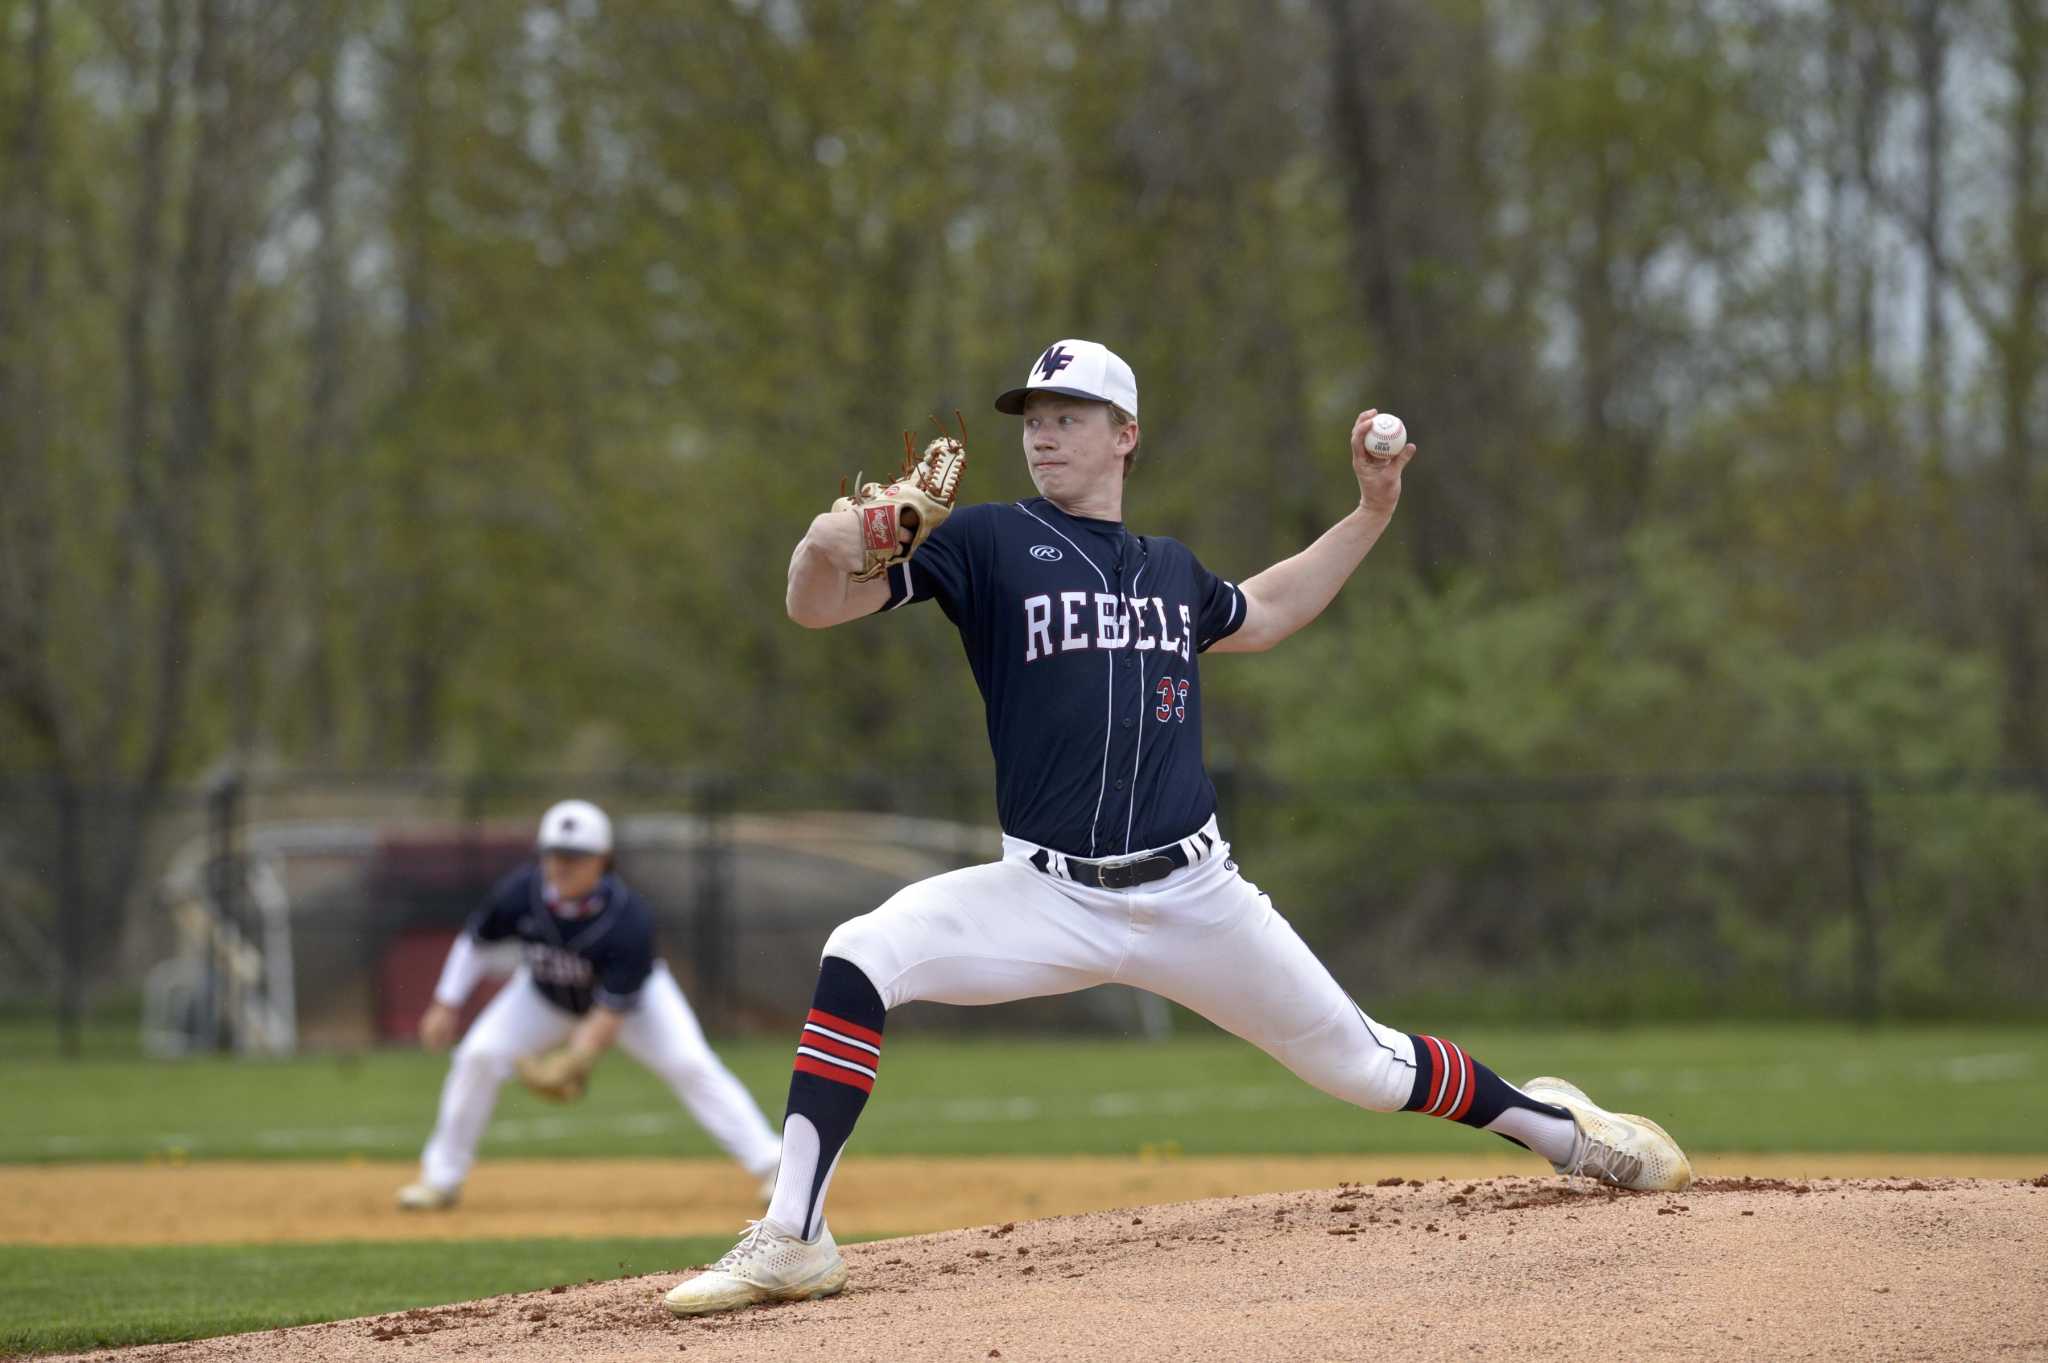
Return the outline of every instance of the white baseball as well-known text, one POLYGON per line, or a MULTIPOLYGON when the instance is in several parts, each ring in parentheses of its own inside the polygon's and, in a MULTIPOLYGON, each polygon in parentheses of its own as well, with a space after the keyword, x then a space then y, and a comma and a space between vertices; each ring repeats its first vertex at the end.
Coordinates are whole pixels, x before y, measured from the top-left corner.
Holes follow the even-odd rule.
POLYGON ((1387 458, 1398 454, 1407 445, 1407 434, 1405 426, 1401 419, 1390 413, 1380 413, 1374 417, 1365 436, 1364 445, 1369 453, 1382 458, 1387 458))

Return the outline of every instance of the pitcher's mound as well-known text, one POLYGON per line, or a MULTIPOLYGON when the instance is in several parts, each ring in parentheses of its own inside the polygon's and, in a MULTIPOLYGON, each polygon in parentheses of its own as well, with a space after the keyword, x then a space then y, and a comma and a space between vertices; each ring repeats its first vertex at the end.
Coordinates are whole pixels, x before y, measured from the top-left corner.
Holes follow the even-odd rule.
POLYGON ((829 1359, 832 1363, 1003 1360, 1424 1360, 2048 1359, 2048 1176, 2032 1181, 1706 1179, 1684 1194, 1624 1194, 1554 1179, 1435 1180, 1220 1199, 978 1228, 848 1247, 849 1289, 838 1298, 684 1322, 668 1317, 659 1301, 682 1271, 365 1319, 127 1352, 172 1363, 235 1359, 456 1360, 829 1359))

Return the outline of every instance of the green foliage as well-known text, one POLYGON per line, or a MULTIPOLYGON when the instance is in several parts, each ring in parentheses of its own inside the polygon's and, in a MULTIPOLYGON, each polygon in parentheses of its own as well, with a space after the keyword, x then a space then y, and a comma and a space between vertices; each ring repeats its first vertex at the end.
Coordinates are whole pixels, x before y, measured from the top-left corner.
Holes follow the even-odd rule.
MULTIPOLYGON (((1820 780, 1781 790, 1705 783, 1692 798, 1633 797, 1625 778, 1659 772, 1946 772, 1987 766, 1996 754, 1998 693, 1991 666, 1898 633, 1855 637, 1799 655, 1778 646, 1740 588, 1713 560, 1653 531, 1630 542, 1628 574, 1616 585, 1525 600, 1493 598, 1471 582, 1436 597, 1413 592, 1355 606, 1341 626, 1302 640, 1287 665, 1257 662, 1225 686, 1269 695, 1295 720, 1256 756, 1294 795, 1248 807, 1236 834, 1261 879, 1328 950, 1383 989, 1435 989, 1476 974, 1497 1006, 1587 1019, 1796 1013, 1845 1007, 1855 990, 1847 792, 1820 780), (1606 798, 1545 791, 1558 772, 1624 779, 1606 798), (1373 793, 1376 781, 1465 779, 1442 797, 1373 793)), ((1883 795, 1872 813, 1883 998, 1902 1011, 1975 1010, 2026 997, 2007 964, 2039 950, 2048 826, 2037 799, 1956 792, 1883 795)))
POLYGON ((1258 697, 1300 719, 1278 733, 1260 756, 1285 777, 1325 781, 1492 774, 1864 768, 1886 771, 1977 767, 1995 759, 1997 687, 1988 664, 1901 633, 1855 637, 1798 654, 1781 646, 1719 561, 1659 531, 1647 531, 1628 543, 1626 574, 1613 582, 1529 598, 1501 594, 1472 577, 1436 596, 1410 589, 1342 598, 1321 627, 1305 633, 1271 659, 1210 661, 1210 677, 1237 703, 1258 697))
MULTIPOLYGON (((0 70, 0 446, 0 776, 57 771, 88 787, 193 779, 224 764, 489 772, 601 763, 837 775, 853 735, 899 770, 986 771, 978 699, 934 610, 809 635, 781 613, 786 555, 840 477, 893 464, 900 430, 959 409, 969 420, 971 501, 1028 492, 1011 425, 987 403, 1052 336, 1111 339, 1143 375, 1145 440, 1129 515, 1240 580, 1306 543, 1353 504, 1342 434, 1365 404, 1401 410, 1422 447, 1397 524, 1329 617, 1273 660, 1216 665, 1211 744, 1285 780, 1860 765, 1882 770, 2039 763, 2039 514, 2038 192, 2023 184, 2039 25, 2020 5, 1947 27, 1950 78, 1916 94, 1909 16, 1888 5, 1389 3, 1376 8, 1368 81, 1342 5, 860 4, 508 7, 287 0, 244 8, 7 6, 0 70), (1936 147, 1899 141, 1931 97, 1948 120, 1936 147), (1912 325, 1921 279, 1953 291, 1912 325), (1928 185, 1950 226, 1922 232, 1928 185)), ((1511 889, 1528 865, 1568 863, 1579 891, 1532 918, 1537 936, 1614 935, 1657 903, 1697 936, 1638 945, 1657 998, 1726 998, 1761 971, 1797 974, 1834 930, 1789 922, 1778 886, 1814 907, 1835 895, 1781 804, 1713 812, 1612 803, 1586 833, 1529 820, 1493 839, 1416 811, 1384 810, 1396 865, 1511 889), (1727 979, 1687 972, 1695 946, 1725 955, 1727 979)), ((1927 1009, 1973 996, 2042 926, 2036 820, 2017 809, 1916 845, 1880 810, 1896 997, 1927 1009), (1976 951, 1934 940, 2001 909, 2020 925, 1976 951)), ((93 914, 90 947, 112 951, 138 838, 116 824, 75 831, 81 869, 59 894, 93 914)), ((1334 810, 1295 814, 1309 888, 1338 885, 1345 827, 1334 810)), ((44 811, 0 831, 24 878, 48 881, 44 811)), ((1794 1007, 1821 1006, 1839 984, 1805 980, 1794 1007)))
MULTIPOLYGON (((1249 25, 1233 10, 1167 15, 1017 1, 972 18, 930 5, 741 7, 615 15, 343 6, 294 70, 238 69, 242 99, 281 98, 301 119, 295 138, 232 121, 219 131, 238 156, 305 175, 319 111, 303 75, 340 62, 352 83, 337 107, 344 193, 315 235, 232 219, 238 345, 225 348, 211 420, 221 446, 181 478, 147 453, 126 496, 121 402, 90 401, 123 366, 122 297, 92 273, 141 208, 146 100, 97 102, 60 88, 47 112, 49 194, 78 234, 51 243, 45 404, 65 416, 31 458, 51 543, 47 660, 60 675, 122 677, 121 638, 149 629, 162 583, 101 551, 145 505, 190 497, 199 520, 196 679, 180 722, 183 772, 249 740, 280 757, 493 769, 551 763, 585 725, 644 762, 819 761, 849 725, 932 761, 975 752, 972 695, 943 690, 944 725, 912 723, 884 701, 921 679, 942 627, 808 637, 779 615, 781 558, 840 475, 890 463, 897 429, 957 407, 971 415, 973 498, 1028 490, 986 399, 1050 333, 1116 337, 1145 375, 1147 450, 1132 515, 1181 535, 1242 577, 1308 539, 1347 505, 1342 426, 1366 400, 1436 406, 1459 444, 1424 443, 1408 513, 1369 573, 1416 612, 1526 611, 1518 635, 1464 640, 1470 670, 1516 665, 1516 647, 1578 624, 1600 593, 1652 610, 1712 611, 1641 580, 1661 556, 1621 550, 1632 532, 1706 545, 1756 610, 1745 668, 1856 637, 1939 640, 1962 658, 1984 631, 1934 629, 1948 602, 1900 593, 1896 565, 1967 568, 1968 545, 1932 520, 1917 487, 1857 473, 1833 413, 1884 398, 1882 374, 1830 379, 1754 349, 1768 296, 1730 243, 1782 208, 1763 170, 1785 70, 1826 34, 1768 12, 1576 5, 1512 16, 1475 4, 1400 15, 1416 51, 1465 62, 1456 98, 1395 69, 1365 112, 1441 136, 1412 153, 1444 207, 1402 196, 1397 268, 1431 328, 1422 362, 1529 369, 1554 381, 1527 387, 1480 375, 1404 378, 1400 341, 1357 316, 1364 189, 1299 54, 1316 49, 1323 15, 1297 7, 1249 25), (314 295, 327 234, 345 265, 336 351, 319 349, 314 295), (1407 549, 1449 597, 1433 607, 1390 578, 1407 549), (1573 320, 1581 355, 1551 365, 1544 307, 1573 320), (339 384, 327 427, 308 428, 306 400, 325 378, 339 384), (239 509, 233 446, 247 447, 253 525, 239 509), (1455 410, 1460 382, 1487 395, 1478 423, 1455 410), (1669 419, 1685 394, 1711 395, 1694 421, 1669 419), (1697 304, 1724 299, 1725 341, 1697 304)), ((1537 724, 1578 708, 1570 669, 1522 676, 1510 719, 1492 712, 1489 676, 1430 699, 1418 719, 1520 766, 1537 724)), ((1714 670, 1602 659, 1607 698, 1640 718, 1717 706, 1714 670)), ((177 315, 145 316, 143 387, 122 394, 161 435, 193 340, 177 315)), ((67 14, 54 35, 60 66, 93 65, 115 89, 152 80, 151 50, 67 14)), ((1541 751, 1577 767, 1648 756, 1610 710, 1607 725, 1541 751)), ((156 226, 166 260, 211 183, 169 175, 156 226)), ((72 731, 92 732, 121 691, 76 687, 72 731)), ((1692 760, 1746 762, 1740 736, 1707 728, 1692 760)), ((1281 709, 1244 698, 1232 718, 1256 726, 1281 709)), ((199 131, 184 100, 171 109, 173 144, 199 131)), ((7 745, 17 770, 50 760, 27 742, 7 745)), ((136 276, 171 307, 176 280, 136 276)), ((144 741, 128 706, 119 754, 144 741)))

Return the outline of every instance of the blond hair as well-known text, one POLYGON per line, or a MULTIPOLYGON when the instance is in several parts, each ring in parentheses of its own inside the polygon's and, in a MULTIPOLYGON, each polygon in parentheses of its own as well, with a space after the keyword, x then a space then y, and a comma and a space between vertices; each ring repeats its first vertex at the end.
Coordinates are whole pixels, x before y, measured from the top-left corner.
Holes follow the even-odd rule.
MULTIPOLYGON (((1136 424, 1136 416, 1113 403, 1105 403, 1109 421, 1114 431, 1136 424)), ((1138 448, 1134 445, 1132 450, 1124 459, 1124 474, 1127 479, 1138 459, 1138 448)))

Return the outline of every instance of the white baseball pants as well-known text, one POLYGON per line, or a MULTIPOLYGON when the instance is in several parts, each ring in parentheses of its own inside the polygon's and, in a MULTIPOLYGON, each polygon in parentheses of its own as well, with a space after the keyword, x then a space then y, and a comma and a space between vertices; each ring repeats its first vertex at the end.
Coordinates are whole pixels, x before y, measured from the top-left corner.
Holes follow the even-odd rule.
MULTIPOLYGON (((1109 982, 1137 986, 1183 1005, 1263 1049, 1315 1087, 1364 1109, 1399 1111, 1410 1097, 1415 1071, 1413 1044, 1406 1034, 1377 1024, 1356 1005, 1258 888, 1240 876, 1213 818, 1204 829, 1214 846, 1196 836, 1181 843, 1196 859, 1161 880, 1129 890, 1097 890, 1040 870, 1029 861, 1037 846, 1005 836, 1002 861, 953 871, 906 887, 874 911, 839 926, 823 950, 852 962, 868 976, 888 1009, 917 999, 957 1004, 989 1004, 1068 992, 1109 982)), ((1049 861, 1056 874, 1063 864, 1056 854, 1049 861)))
MULTIPOLYGON (((436 1188, 453 1189, 464 1183, 504 1082, 512 1076, 518 1059, 558 1045, 569 1037, 580 1017, 550 1003, 535 988, 523 966, 485 1008, 453 1053, 451 1067, 443 1088, 437 1121, 422 1157, 422 1180, 436 1188)), ((624 1021, 617 1041, 622 1050, 660 1077, 708 1134, 755 1178, 776 1170, 780 1144, 752 1096, 711 1050, 691 1009, 666 965, 658 961, 636 1008, 624 1021)))

